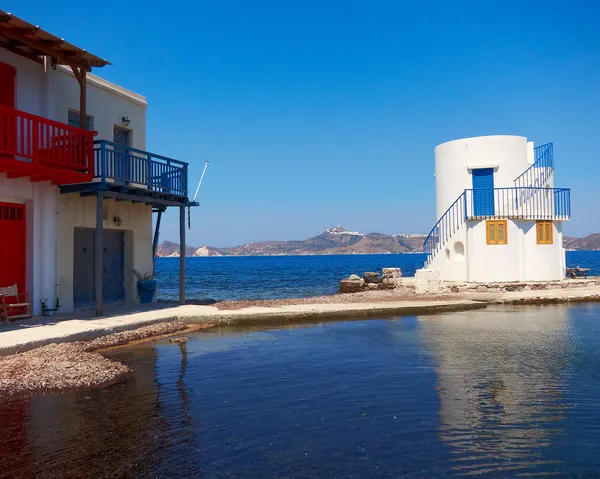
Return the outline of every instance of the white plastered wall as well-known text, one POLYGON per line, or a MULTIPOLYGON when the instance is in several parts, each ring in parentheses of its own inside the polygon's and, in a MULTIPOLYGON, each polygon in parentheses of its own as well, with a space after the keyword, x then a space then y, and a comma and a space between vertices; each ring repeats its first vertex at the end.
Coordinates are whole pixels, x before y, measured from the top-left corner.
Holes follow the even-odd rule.
MULTIPOLYGON (((151 274, 153 270, 152 251, 152 211, 151 206, 140 203, 122 202, 106 199, 103 204, 104 216, 103 227, 107 229, 125 231, 125 258, 124 265, 125 301, 137 301, 136 278, 132 272, 132 268, 143 274, 151 274), (117 215, 122 221, 121 226, 116 226, 113 219, 117 215)), ((59 277, 61 310, 68 311, 73 310, 74 232, 74 228, 87 228, 96 229, 96 197, 81 197, 77 194, 60 195, 60 230, 59 277)))
MULTIPOLYGON (((55 307, 58 285, 61 306, 60 311, 70 311, 73 306, 73 227, 78 226, 95 228, 95 198, 81 198, 76 194, 58 195, 59 188, 48 182, 32 183, 27 179, 8 179, 0 173, 0 201, 27 204, 27 289, 32 299, 35 314, 41 314, 41 299, 47 299, 48 306, 55 307), (58 227, 67 229, 59 231, 58 227)), ((64 123, 68 122, 68 109, 79 110, 79 86, 71 71, 62 67, 46 71, 43 65, 0 48, 0 61, 16 67, 15 107, 20 110, 64 123)), ((146 101, 144 97, 88 73, 87 94, 87 114, 94 116, 94 128, 99 133, 96 139, 114 140, 113 130, 115 125, 125 128, 121 118, 126 116, 130 119, 131 147, 146 149, 146 101)), ((117 204, 111 200, 107 200, 109 211, 118 211, 117 215, 124 219, 120 229, 126 230, 126 262, 142 272, 152 273, 152 257, 151 246, 152 228, 151 207, 125 202, 117 204)), ((130 272, 126 270, 126 299, 136 299, 135 281, 130 272)), ((105 222, 105 227, 113 229, 112 215, 109 222, 105 222)))
POLYGON ((26 271, 26 283, 35 314, 41 314, 41 299, 47 299, 52 306, 55 300, 56 282, 55 278, 56 266, 57 240, 58 235, 56 217, 58 188, 47 183, 32 183, 25 179, 6 179, 4 174, 0 174, 0 202, 25 204, 26 210, 26 229, 27 241, 26 254, 27 258, 26 271))
POLYGON ((479 168, 494 168, 494 187, 514 187, 514 180, 530 166, 528 162, 528 143, 526 137, 497 135, 493 136, 479 137, 456 140, 439 145, 435 149, 436 210, 438 220, 458 197, 462 194, 464 190, 472 188, 472 170, 479 168))
MULTIPOLYGON (((450 239, 446 241, 427 267, 439 270, 441 280, 475 281, 480 282, 557 280, 565 277, 565 254, 562 245, 562 223, 554 221, 554 236, 552 245, 538 245, 535 221, 507 221, 508 244, 504 245, 487 245, 485 221, 469 221, 461 225, 450 239)), ((524 172, 534 162, 534 144, 519 136, 487 136, 450 141, 435 148, 436 206, 438 220, 464 191, 472 188, 472 170, 478 168, 494 168, 494 187, 514 187, 514 180, 524 172)), ((548 186, 554 185, 552 176, 548 182, 548 186)))

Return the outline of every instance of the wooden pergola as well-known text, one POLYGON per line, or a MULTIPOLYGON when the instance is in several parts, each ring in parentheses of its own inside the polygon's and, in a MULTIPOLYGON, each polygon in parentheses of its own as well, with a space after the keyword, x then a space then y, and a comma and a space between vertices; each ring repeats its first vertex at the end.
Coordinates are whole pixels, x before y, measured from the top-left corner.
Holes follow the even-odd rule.
POLYGON ((39 63, 44 63, 44 57, 48 57, 53 65, 65 65, 71 68, 80 86, 80 127, 85 129, 87 113, 86 104, 86 74, 94 68, 102 67, 111 63, 108 61, 90 53, 42 29, 38 26, 31 24, 20 18, 0 9, 0 47, 26 58, 39 63))

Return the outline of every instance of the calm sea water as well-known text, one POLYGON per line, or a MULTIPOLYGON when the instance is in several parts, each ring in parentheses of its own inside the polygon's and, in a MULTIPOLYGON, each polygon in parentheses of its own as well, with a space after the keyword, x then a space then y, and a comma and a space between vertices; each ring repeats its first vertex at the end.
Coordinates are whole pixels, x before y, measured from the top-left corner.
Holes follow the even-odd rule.
MULTIPOLYGON (((346 255, 312 256, 244 257, 200 257, 188 258, 186 263, 187 273, 186 287, 188 298, 205 300, 272 299, 325 295, 337 293, 339 287, 339 280, 354 273, 361 275, 366 271, 379 271, 384 267, 401 267, 405 276, 414 276, 415 270, 423 266, 425 254, 395 254, 393 255, 346 255)), ((158 283, 159 299, 177 299, 179 290, 179 258, 157 258, 156 269, 156 277, 158 283)), ((600 251, 583 251, 579 252, 567 252, 567 266, 591 267, 591 274, 600 275, 600 251)))
POLYGON ((216 329, 190 335, 190 343, 179 345, 164 340, 110 352, 110 356, 128 363, 134 370, 126 382, 106 388, 9 402, 0 407, 0 477, 94 477, 318 478, 439 477, 477 476, 488 477, 598 477, 600 462, 600 306, 581 304, 474 311, 431 316, 331 323, 264 330, 216 329))

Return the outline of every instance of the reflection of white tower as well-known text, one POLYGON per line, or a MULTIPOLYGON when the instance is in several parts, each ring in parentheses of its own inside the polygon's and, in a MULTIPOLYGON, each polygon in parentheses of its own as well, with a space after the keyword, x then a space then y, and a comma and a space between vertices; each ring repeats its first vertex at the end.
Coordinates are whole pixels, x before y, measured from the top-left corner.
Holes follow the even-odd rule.
POLYGON ((559 400, 570 348, 570 333, 567 323, 567 307, 554 307, 536 310, 530 309, 518 315, 507 311, 474 311, 421 318, 421 337, 436 364, 436 370, 440 403, 440 438, 451 447, 456 456, 456 470, 475 473, 474 468, 506 474, 507 468, 520 469, 536 465, 541 459, 541 448, 548 446, 555 435, 560 434, 557 423, 563 416, 564 407, 559 400))
POLYGON ((426 267, 440 271, 440 279, 485 282, 502 281, 557 280, 565 277, 565 257, 562 242, 562 221, 570 218, 570 190, 553 187, 554 173, 553 144, 547 144, 536 148, 525 137, 511 136, 487 136, 452 141, 439 145, 435 150, 436 207, 438 220, 425 242, 424 249, 428 256, 426 267))

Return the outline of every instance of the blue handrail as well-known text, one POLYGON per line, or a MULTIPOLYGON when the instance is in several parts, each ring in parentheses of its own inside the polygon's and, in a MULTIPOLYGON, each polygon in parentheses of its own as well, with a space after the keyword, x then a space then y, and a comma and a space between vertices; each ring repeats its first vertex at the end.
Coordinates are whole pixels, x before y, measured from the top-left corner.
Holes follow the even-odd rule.
POLYGON ((470 189, 465 190, 466 198, 466 218, 470 220, 491 219, 503 219, 507 218, 514 219, 541 220, 565 220, 571 217, 570 196, 570 188, 522 187, 506 187, 508 188, 480 189, 476 190, 470 189), (476 203, 483 196, 494 205, 488 210, 476 207, 476 203))
POLYGON ((434 226, 425 240, 423 246, 423 250, 428 256, 428 262, 435 254, 466 220, 466 192, 463 192, 452 204, 445 212, 434 226))
POLYGON ((95 176, 100 178, 104 183, 108 178, 128 185, 133 183, 149 190, 179 196, 188 196, 188 164, 184 162, 138 149, 122 145, 105 140, 96 140, 94 144, 94 164, 95 176))
POLYGON ((534 149, 534 163, 524 172, 514 180, 514 185, 517 187, 543 187, 554 170, 553 143, 548 143, 535 148, 534 149))
POLYGON ((425 239, 423 249, 428 256, 426 265, 430 263, 437 253, 456 232, 463 223, 468 220, 501 219, 548 220, 567 220, 571 217, 570 188, 524 187, 507 187, 490 189, 466 189, 443 214, 425 239), (481 201, 493 206, 487 208, 475 207, 481 201))

